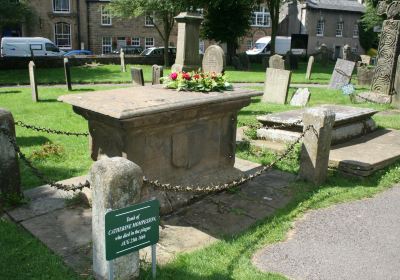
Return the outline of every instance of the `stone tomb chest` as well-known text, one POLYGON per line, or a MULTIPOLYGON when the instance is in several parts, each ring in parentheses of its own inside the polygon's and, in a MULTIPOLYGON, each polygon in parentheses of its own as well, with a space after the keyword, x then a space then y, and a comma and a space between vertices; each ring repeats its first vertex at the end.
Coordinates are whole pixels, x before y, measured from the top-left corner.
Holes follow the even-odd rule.
MULTIPOLYGON (((211 93, 207 94, 191 92, 181 92, 165 89, 159 86, 148 86, 61 96, 59 100, 72 105, 75 112, 81 115, 88 120, 91 143, 91 158, 96 161, 102 154, 111 157, 119 156, 127 158, 140 166, 148 179, 157 180, 162 183, 199 185, 222 182, 237 178, 240 174, 238 170, 234 169, 236 136, 237 113, 242 108, 250 104, 252 96, 260 95, 253 91, 239 89, 222 93, 211 93)), ((188 198, 172 194, 159 193, 155 195, 160 199, 163 213, 173 210, 174 206, 187 202, 188 198)))
MULTIPOLYGON (((371 132, 376 129, 375 123, 371 117, 378 111, 366 108, 359 108, 346 106, 332 105, 322 105, 321 107, 329 109, 335 112, 336 118, 332 133, 332 144, 340 143, 365 134, 371 132)), ((262 128, 257 131, 257 136, 260 138, 275 142, 288 143, 295 141, 300 135, 303 129, 303 125, 301 122, 303 113, 307 109, 300 109, 257 117, 258 121, 269 127, 275 126, 280 128, 272 129, 262 128)))

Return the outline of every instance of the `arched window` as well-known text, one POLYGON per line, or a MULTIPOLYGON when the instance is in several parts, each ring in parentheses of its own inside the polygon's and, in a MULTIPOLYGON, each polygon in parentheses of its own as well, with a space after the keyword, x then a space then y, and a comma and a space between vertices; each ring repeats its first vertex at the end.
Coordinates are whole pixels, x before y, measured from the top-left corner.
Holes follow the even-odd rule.
POLYGON ((61 22, 59 22, 55 24, 55 43, 58 47, 63 48, 71 48, 71 25, 67 23, 61 22))
POLYGON ((70 0, 52 0, 53 2, 53 10, 54 12, 65 13, 69 13, 70 11, 70 0))

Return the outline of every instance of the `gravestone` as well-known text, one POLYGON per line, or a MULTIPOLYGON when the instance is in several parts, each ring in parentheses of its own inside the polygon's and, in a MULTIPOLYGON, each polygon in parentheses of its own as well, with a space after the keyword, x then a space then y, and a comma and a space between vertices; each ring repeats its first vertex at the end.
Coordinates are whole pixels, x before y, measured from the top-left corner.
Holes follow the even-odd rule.
POLYGON ((289 50, 286 54, 285 59, 285 68, 289 70, 294 70, 298 69, 298 60, 296 56, 290 51, 289 50))
POLYGON ((66 84, 68 90, 71 91, 72 91, 72 85, 71 76, 70 63, 68 59, 69 58, 64 58, 64 69, 66 84))
POLYGON ((350 46, 347 43, 343 48, 343 59, 346 60, 356 62, 361 61, 361 57, 357 54, 353 53, 350 46))
POLYGON ((172 71, 177 72, 183 71, 188 72, 193 71, 199 69, 201 65, 199 53, 199 43, 200 25, 203 20, 203 17, 198 15, 198 14, 186 12, 183 12, 174 18, 178 24, 177 50, 175 64, 171 67, 172 71))
POLYGON ((356 63, 355 62, 341 59, 337 59, 337 61, 334 69, 333 72, 329 86, 329 88, 334 89, 340 89, 344 86, 350 83, 352 76, 353 71, 356 63))
POLYGON ((310 56, 308 62, 306 74, 306 79, 309 80, 311 79, 313 65, 314 63, 314 56, 310 56))
POLYGON ((371 56, 367 55, 360 55, 362 64, 367 65, 367 66, 371 64, 371 56))
POLYGON ((269 68, 284 70, 285 70, 285 62, 282 56, 275 54, 269 58, 269 68))
POLYGON ((320 64, 323 66, 327 66, 329 62, 330 53, 328 47, 327 48, 326 44, 321 44, 321 46, 319 48, 319 52, 320 64))
POLYGON ((143 70, 140 68, 135 68, 133 67, 132 66, 131 71, 132 82, 134 86, 143 86, 145 85, 144 81, 143 70))
POLYGON ((386 14, 388 19, 383 22, 382 35, 379 42, 377 62, 371 87, 371 91, 379 94, 392 95, 394 90, 394 83, 398 57, 400 53, 400 20, 397 19, 400 13, 400 1, 395 1, 388 3, 385 1, 380 1, 377 8, 377 14, 381 16, 386 14))
POLYGON ((374 68, 371 68, 367 66, 361 66, 357 67, 357 75, 358 85, 363 86, 370 86, 372 82, 372 80, 374 73, 374 68))
POLYGON ((155 65, 153 65, 152 68, 152 85, 161 84, 161 80, 160 80, 163 76, 163 66, 155 65))
POLYGON ((125 54, 123 49, 121 47, 120 54, 120 58, 121 72, 126 72, 125 58, 125 54))
POLYGON ((310 92, 308 88, 301 88, 297 89, 290 102, 290 105, 293 106, 302 106, 302 107, 306 106, 309 101, 311 93, 310 92))
POLYGON ((32 61, 30 61, 29 64, 29 72, 30 84, 32 92, 32 99, 34 102, 38 102, 39 99, 38 95, 38 91, 36 79, 35 70, 36 67, 34 62, 32 61))
POLYGON ((286 70, 277 69, 271 68, 267 68, 266 74, 266 78, 263 97, 262 96, 262 101, 268 103, 282 104, 286 104, 287 100, 288 91, 290 83, 291 76, 291 72, 286 70))
MULTIPOLYGON (((110 269, 110 265, 106 258, 105 233, 105 215, 108 211, 120 209, 134 204, 139 202, 143 181, 143 174, 141 168, 132 162, 124 158, 117 157, 105 158, 94 163, 90 172, 90 183, 93 194, 92 201, 92 231, 93 253, 93 273, 96 279, 109 279, 110 269)), ((136 279, 139 275, 139 252, 137 251, 113 260, 112 279, 136 279)))
POLYGON ((5 197, 16 198, 22 195, 21 189, 20 174, 17 154, 15 151, 13 146, 10 142, 9 137, 16 141, 14 120, 12 114, 8 111, 4 109, 0 108, 0 193, 5 197))
POLYGON ((300 164, 299 177, 312 183, 315 185, 321 185, 326 179, 327 175, 330 149, 331 145, 332 131, 333 126, 335 123, 335 113, 330 110, 319 108, 311 108, 304 113, 302 119, 305 131, 310 124, 313 128, 305 133, 301 154, 300 164))
POLYGON ((220 46, 216 45, 211 45, 206 49, 202 62, 202 68, 203 72, 208 72, 223 73, 225 66, 225 55, 223 50, 220 46))

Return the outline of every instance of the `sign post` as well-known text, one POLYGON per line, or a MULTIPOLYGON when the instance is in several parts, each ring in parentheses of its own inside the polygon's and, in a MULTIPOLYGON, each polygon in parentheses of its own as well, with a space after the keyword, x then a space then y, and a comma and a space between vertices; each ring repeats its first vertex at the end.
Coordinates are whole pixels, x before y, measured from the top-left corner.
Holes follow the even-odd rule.
POLYGON ((139 250, 152 245, 152 264, 153 278, 155 278, 156 258, 156 245, 159 240, 159 222, 160 224, 159 210, 160 206, 158 200, 151 200, 149 201, 124 208, 107 212, 105 216, 105 242, 106 260, 109 261, 110 269, 110 280, 113 279, 113 260, 117 258, 139 250))

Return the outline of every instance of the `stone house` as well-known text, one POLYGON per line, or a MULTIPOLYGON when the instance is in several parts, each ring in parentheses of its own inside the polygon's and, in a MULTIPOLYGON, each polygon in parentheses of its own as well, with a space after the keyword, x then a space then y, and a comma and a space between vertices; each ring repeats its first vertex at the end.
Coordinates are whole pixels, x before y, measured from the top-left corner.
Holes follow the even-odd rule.
POLYGON ((280 29, 281 35, 289 36, 292 34, 308 34, 308 46, 307 53, 314 54, 321 44, 326 44, 332 51, 335 59, 342 56, 343 46, 347 44, 351 46, 353 52, 360 54, 365 53, 360 45, 359 40, 359 31, 358 23, 366 9, 363 0, 298 0, 285 5, 282 13, 284 17, 281 22, 280 29))

